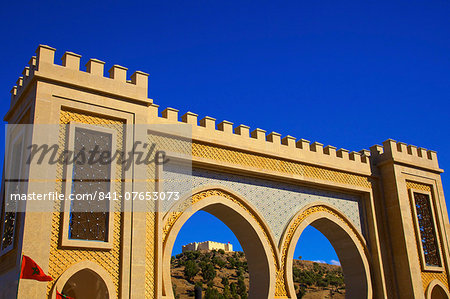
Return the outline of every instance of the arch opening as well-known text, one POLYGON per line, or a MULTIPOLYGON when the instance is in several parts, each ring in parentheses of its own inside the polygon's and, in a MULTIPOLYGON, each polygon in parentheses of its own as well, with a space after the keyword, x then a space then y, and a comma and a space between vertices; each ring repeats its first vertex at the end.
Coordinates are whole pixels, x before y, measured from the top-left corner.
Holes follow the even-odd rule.
POLYGON ((345 286, 344 277, 338 256, 336 254, 334 249, 328 239, 319 231, 311 226, 307 226, 301 235, 296 246, 292 270, 295 289, 296 291, 296 298, 313 297, 326 297, 338 299, 345 299, 345 286))
POLYGON ((190 298, 194 296, 194 286, 201 286, 203 290, 203 297, 219 297, 221 293, 226 299, 232 296, 238 295, 242 298, 248 298, 248 287, 249 283, 248 266, 244 252, 239 242, 233 232, 221 221, 216 217, 204 211, 198 211, 191 216, 181 229, 176 239, 172 254, 171 269, 173 291, 176 299, 190 298))
POLYGON ((304 219, 297 228, 288 249, 286 266, 287 280, 289 292, 292 298, 296 298, 296 291, 293 279, 293 258, 296 245, 306 227, 311 226, 316 229, 326 237, 334 249, 341 265, 344 277, 345 289, 345 298, 372 298, 372 294, 369 264, 365 252, 365 248, 356 234, 354 229, 351 228, 349 223, 342 217, 336 213, 328 213, 326 207, 324 211, 314 212, 304 219))
POLYGON ((431 293, 431 299, 448 299, 448 297, 444 290, 441 286, 437 285, 433 288, 433 289, 431 293))
POLYGON ((431 299, 448 299, 450 298, 450 294, 447 289, 445 285, 439 280, 435 279, 436 280, 431 281, 427 288, 426 297, 426 298, 431 299))
POLYGON ((93 271, 89 269, 82 269, 71 276, 67 281, 62 289, 62 293, 67 296, 75 298, 98 299, 110 298, 107 285, 99 275, 93 271))
POLYGON ((242 206, 223 197, 215 195, 204 198, 195 203, 174 222, 168 234, 163 245, 163 295, 167 298, 174 298, 171 280, 170 266, 172 249, 179 232, 184 223, 197 211, 204 211, 214 216, 224 223, 234 234, 241 245, 247 259, 248 270, 249 274, 249 285, 248 294, 249 298, 269 298, 274 297, 274 286, 275 272, 270 245, 265 239, 263 230, 254 217, 242 206))

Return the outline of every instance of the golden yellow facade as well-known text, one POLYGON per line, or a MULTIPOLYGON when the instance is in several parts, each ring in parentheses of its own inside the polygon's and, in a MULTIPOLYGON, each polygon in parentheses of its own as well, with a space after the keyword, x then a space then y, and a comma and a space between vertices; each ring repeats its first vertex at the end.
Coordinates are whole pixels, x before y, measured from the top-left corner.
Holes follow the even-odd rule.
MULTIPOLYGON (((436 279, 440 281, 448 288, 449 283, 448 278, 447 269, 445 269, 439 273, 430 271, 426 271, 422 270, 421 273, 423 288, 426 290, 431 282, 436 279)), ((417 182, 407 181, 406 185, 408 189, 413 189, 420 190, 432 193, 432 186, 417 182)), ((414 207, 413 198, 410 197, 411 213, 413 214, 412 210, 414 207)), ((420 240, 420 236, 418 235, 416 230, 415 236, 417 240, 420 240)), ((441 242, 439 245, 441 252, 443 247, 441 242)), ((419 247, 418 245, 418 250, 423 250, 419 247)), ((417 258, 420 264, 419 256, 417 258)))
MULTIPOLYGON (((226 120, 219 123, 212 117, 197 118, 197 114, 189 112, 179 116, 177 110, 169 107, 161 111, 148 95, 148 74, 138 71, 128 77, 126 68, 116 65, 111 68, 109 77, 104 76, 104 62, 91 58, 86 65, 86 71, 80 69, 80 56, 71 52, 64 53, 62 66, 54 63, 55 48, 41 45, 12 92, 10 109, 5 118, 10 124, 29 123, 34 125, 51 124, 59 126, 58 136, 48 136, 57 139, 59 154, 71 143, 68 125, 79 124, 108 128, 116 137, 115 149, 124 152, 131 149, 136 141, 145 141, 165 150, 173 161, 188 161, 197 174, 190 174, 190 178, 198 184, 190 188, 177 203, 167 208, 162 201, 151 201, 140 204, 119 200, 114 202, 110 225, 112 236, 111 246, 98 243, 79 243, 75 246, 66 246, 63 206, 57 201, 50 212, 26 212, 17 219, 14 229, 17 233, 9 252, 0 255, 0 284, 6 294, 23 298, 52 298, 80 274, 92 275, 110 298, 174 298, 170 274, 170 260, 175 239, 184 223, 197 211, 206 211, 221 219, 235 233, 246 252, 250 273, 250 298, 297 298, 292 275, 293 254, 302 231, 310 225, 322 232, 336 249, 343 268, 349 298, 432 298, 433 291, 438 289, 449 298, 449 246, 447 237, 450 226, 440 176, 441 172, 435 152, 391 140, 359 152, 351 152, 318 143, 256 129, 252 131, 245 125, 235 126, 226 120), (420 190, 430 195, 442 267, 423 268, 423 257, 426 253, 421 248, 412 190, 420 190), (22 254, 29 255, 55 280, 38 285, 33 281, 17 280, 22 254), (187 127, 190 135, 172 139, 168 133, 154 134, 148 130, 137 129, 139 125, 187 127), (306 203, 290 205, 294 194, 308 194, 306 203), (215 174, 205 179, 204 173, 215 174)), ((162 165, 133 163, 131 169, 114 163, 114 192, 120 195, 132 192, 164 192, 165 176, 171 173, 162 165)), ((32 164, 27 175, 29 192, 39 189, 38 181, 56 182, 54 190, 63 194, 67 169, 61 164, 40 166, 32 164)))
MULTIPOLYGON (((59 277, 67 268, 76 263, 85 260, 92 260, 97 262, 108 271, 113 279, 117 294, 115 295, 119 296, 120 278, 120 261, 122 216, 120 212, 114 212, 114 234, 113 249, 109 251, 76 250, 72 249, 61 249, 59 245, 60 228, 62 225, 61 221, 60 202, 55 205, 55 210, 52 217, 51 245, 49 264, 49 275, 55 279, 59 277)), ((89 114, 70 111, 61 111, 60 122, 61 126, 60 133, 60 151, 65 148, 67 124, 74 122, 96 125, 105 125, 117 131, 120 141, 117 146, 122 147, 123 133, 123 122, 89 114)), ((57 180, 62 182, 63 174, 63 170, 62 165, 58 165, 57 180)), ((116 168, 118 181, 122 176, 122 170, 120 164, 116 168)), ((48 292, 50 292, 54 282, 48 282, 48 292)), ((117 188, 116 192, 121 192, 121 184, 116 184, 117 188)), ((57 191, 62 192, 62 184, 58 184, 57 191)), ((116 207, 117 211, 120 211, 120 207, 116 207)))

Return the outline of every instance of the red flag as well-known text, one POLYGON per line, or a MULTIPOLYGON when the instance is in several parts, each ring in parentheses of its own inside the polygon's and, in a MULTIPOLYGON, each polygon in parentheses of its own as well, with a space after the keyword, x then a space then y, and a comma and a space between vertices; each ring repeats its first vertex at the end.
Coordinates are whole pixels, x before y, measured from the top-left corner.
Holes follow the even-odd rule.
POLYGON ((75 298, 67 296, 63 294, 58 292, 58 290, 56 290, 56 299, 75 299, 75 298))
POLYGON ((53 280, 50 276, 46 275, 43 271, 30 257, 23 255, 22 259, 21 272, 20 278, 25 279, 32 279, 40 281, 51 281, 53 280))

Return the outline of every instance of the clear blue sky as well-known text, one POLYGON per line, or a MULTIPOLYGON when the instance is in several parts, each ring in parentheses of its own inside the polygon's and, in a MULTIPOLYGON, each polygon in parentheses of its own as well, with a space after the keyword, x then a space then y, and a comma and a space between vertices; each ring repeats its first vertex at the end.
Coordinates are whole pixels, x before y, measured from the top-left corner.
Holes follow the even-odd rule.
MULTIPOLYGON (((130 71, 141 70, 150 73, 150 97, 163 108, 169 106, 178 108, 181 114, 188 111, 234 122, 294 136, 357 151, 390 138, 438 151, 441 168, 450 169, 449 113, 450 85, 450 1, 414 1, 405 1, 176 1, 109 2, 83 1, 70 2, 58 1, 11 1, 2 3, 0 13, 1 54, 0 89, 3 99, 0 113, 5 114, 9 101, 9 92, 39 43, 57 47, 57 60, 66 50, 81 54, 83 65, 90 57, 106 61, 106 69, 117 63, 127 67, 130 71)), ((449 199, 450 179, 445 172, 442 177, 449 199)), ((333 257, 330 253, 310 258, 330 261, 333 257)), ((305 244, 318 249, 316 240, 305 244)))
MULTIPOLYGON (((193 242, 200 242, 210 240, 225 243, 231 242, 234 251, 242 251, 241 245, 231 230, 226 225, 213 215, 203 211, 199 211, 192 215, 183 226, 178 235, 173 248, 172 255, 181 254, 181 246, 193 242)), ((303 232, 297 244, 294 255, 296 259, 301 256, 303 260, 308 260, 336 264, 339 260, 332 246, 325 236, 309 225, 303 232)))

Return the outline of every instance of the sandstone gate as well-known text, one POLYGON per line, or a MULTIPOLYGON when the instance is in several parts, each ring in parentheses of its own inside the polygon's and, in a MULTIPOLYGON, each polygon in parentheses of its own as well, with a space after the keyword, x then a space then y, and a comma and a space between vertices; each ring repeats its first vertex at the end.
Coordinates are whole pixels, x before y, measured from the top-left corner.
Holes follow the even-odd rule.
MULTIPOLYGON (((104 62, 94 59, 87 61, 86 71, 80 69, 80 56, 69 51, 64 54, 61 65, 55 63, 55 49, 41 45, 12 90, 10 109, 4 119, 10 124, 65 125, 56 133, 45 137, 65 148, 110 137, 110 141, 101 145, 113 149, 130 150, 139 135, 167 146, 171 162, 159 165, 134 164, 127 168, 115 165, 109 171, 108 188, 121 195, 131 192, 163 192, 177 189, 181 194, 177 202, 163 201, 133 202, 119 199, 96 217, 98 231, 79 230, 74 238, 75 214, 68 205, 54 202, 51 211, 27 211, 39 203, 27 202, 26 212, 7 212, 4 198, 12 192, 10 184, 3 184, 0 265, 1 298, 55 298, 57 291, 68 290, 84 298, 173 298, 170 274, 170 259, 173 246, 179 230, 194 212, 201 210, 214 214, 235 233, 247 256, 250 276, 249 298, 296 298, 292 270, 293 255, 297 241, 305 228, 310 225, 322 232, 334 247, 343 267, 348 298, 449 298, 449 223, 436 152, 390 140, 357 153, 314 142, 255 129, 225 121, 217 123, 215 119, 207 116, 199 120, 196 114, 188 112, 180 117, 177 110, 172 108, 160 109, 148 96, 148 75, 136 70, 128 80, 126 68, 116 65, 109 70, 109 77, 104 77, 104 62), (23 280, 17 285, 22 253, 31 257, 55 280, 47 283, 23 280), (180 126, 189 128, 189 138, 170 138, 139 129, 138 125, 180 126), (77 127, 86 139, 77 137, 77 127)), ((28 193, 45 188, 64 194, 79 170, 63 167, 57 163, 50 165, 25 164, 19 161, 15 166, 22 183, 14 187, 28 193)), ((25 152, 24 142, 33 142, 39 129, 8 142, 7 159, 14 159, 14 152, 25 152)))

